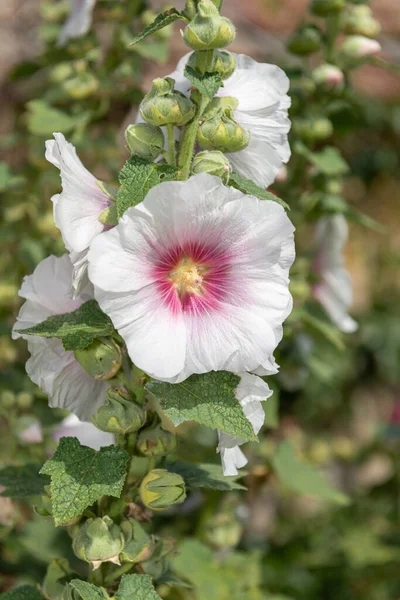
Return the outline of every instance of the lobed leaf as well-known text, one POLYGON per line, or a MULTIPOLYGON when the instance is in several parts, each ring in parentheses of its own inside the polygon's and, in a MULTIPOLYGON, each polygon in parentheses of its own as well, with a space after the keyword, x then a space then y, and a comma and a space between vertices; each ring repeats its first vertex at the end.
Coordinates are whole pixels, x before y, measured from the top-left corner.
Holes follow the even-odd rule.
POLYGON ((0 600, 42 600, 42 596, 38 588, 30 585, 23 585, 21 586, 0 594, 0 600))
POLYGON ((55 337, 61 339, 65 350, 75 350, 85 348, 93 342, 95 338, 112 335, 114 328, 110 319, 106 314, 102 312, 96 300, 88 300, 73 312, 52 316, 44 321, 24 330, 17 331, 26 335, 33 335, 50 338, 55 337))
POLYGON ((31 464, 20 466, 9 466, 0 470, 0 486, 6 487, 0 496, 18 498, 44 494, 44 486, 50 483, 49 477, 39 474, 41 465, 31 464))
POLYGON ((176 426, 185 421, 195 421, 210 428, 219 430, 248 441, 258 441, 251 424, 244 414, 241 405, 235 396, 234 391, 240 381, 240 376, 226 371, 213 372, 200 375, 193 375, 181 383, 173 384, 156 381, 149 382, 146 387, 159 401, 162 409, 176 426))
POLYGON ((75 579, 70 582, 70 586, 77 591, 80 596, 82 600, 108 600, 109 597, 105 590, 85 581, 75 579))
POLYGON ((186 463, 182 461, 167 463, 168 470, 172 472, 177 473, 183 477, 188 487, 213 489, 223 491, 246 489, 243 485, 237 483, 237 480, 246 474, 242 471, 239 475, 233 476, 224 476, 221 466, 217 464, 196 464, 186 463))
POLYGON ((108 446, 96 451, 86 446, 82 446, 77 438, 61 438, 59 445, 54 454, 42 467, 41 472, 51 476, 52 513, 56 526, 66 524, 83 513, 84 510, 105 495, 109 496, 120 497, 124 484, 127 470, 128 454, 117 446, 108 446))
POLYGON ((218 72, 207 72, 203 75, 200 75, 196 70, 189 66, 186 66, 184 73, 185 77, 192 83, 194 87, 198 89, 201 94, 206 96, 210 98, 213 98, 218 90, 223 84, 222 78, 218 72))
POLYGON ((156 592, 152 584, 151 576, 147 575, 133 574, 135 575, 126 575, 122 577, 118 591, 115 596, 115 600, 162 600, 156 592))
POLYGON ((307 158, 311 164, 312 164, 322 173, 328 176, 339 176, 348 173, 350 169, 348 164, 336 147, 326 147, 322 150, 318 152, 310 151, 303 143, 297 143, 295 149, 298 153, 307 158))
POLYGON ((237 173, 232 173, 229 180, 229 185, 239 190, 244 193, 252 195, 262 200, 270 200, 276 202, 288 211, 291 208, 281 199, 274 194, 262 188, 253 182, 254 181, 249 180, 237 173))
POLYGON ((186 20, 183 14, 178 11, 174 8, 172 8, 158 15, 153 22, 149 25, 139 34, 134 37, 130 44, 131 47, 136 44, 148 36, 153 34, 178 20, 186 20))

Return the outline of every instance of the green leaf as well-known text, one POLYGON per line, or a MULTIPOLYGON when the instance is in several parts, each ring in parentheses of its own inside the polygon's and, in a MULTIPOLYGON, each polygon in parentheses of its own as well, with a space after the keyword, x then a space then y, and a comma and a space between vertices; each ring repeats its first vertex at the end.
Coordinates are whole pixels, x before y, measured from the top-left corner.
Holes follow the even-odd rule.
POLYGON ((6 592, 0 594, 0 600, 42 600, 42 596, 40 592, 36 587, 29 585, 24 585, 6 592))
POLYGON ((237 173, 232 173, 231 177, 230 175, 229 185, 247 194, 253 195, 260 199, 265 200, 270 200, 276 202, 288 211, 291 208, 282 200, 274 194, 265 190, 253 182, 254 181, 249 180, 237 173))
POLYGON ((164 40, 155 39, 150 41, 133 46, 132 51, 136 53, 140 56, 146 59, 155 61, 158 63, 164 64, 168 61, 169 55, 169 47, 164 40))
POLYGON ((348 497, 331 486, 325 479, 321 473, 312 466, 301 461, 296 454, 290 442, 281 442, 276 453, 272 460, 272 465, 280 481, 287 487, 295 492, 334 502, 341 505, 347 505, 350 501, 348 497))
POLYGON ((218 72, 207 72, 203 75, 200 75, 196 70, 189 66, 186 66, 184 73, 185 77, 192 83, 194 87, 198 89, 201 94, 206 96, 210 98, 213 98, 220 87, 223 86, 222 78, 218 72))
POLYGON ((6 467, 0 471, 0 485, 6 488, 0 495, 6 497, 20 498, 29 496, 40 495, 44 493, 44 486, 50 483, 49 478, 39 474, 41 465, 31 464, 20 466, 10 466, 6 467))
POLYGON ((174 8, 171 8, 163 13, 159 14, 153 22, 149 25, 139 34, 134 37, 130 44, 131 47, 136 44, 148 36, 153 34, 180 19, 185 19, 184 15, 182 14, 174 8))
POLYGON ((177 473, 182 476, 189 487, 198 488, 205 488, 223 491, 246 489, 244 485, 238 484, 236 480, 244 476, 243 470, 238 476, 224 476, 221 466, 216 464, 196 464, 186 463, 182 461, 171 462, 166 464, 169 471, 177 473))
POLYGON ((145 575, 133 574, 135 575, 126 575, 122 577, 118 591, 115 596, 115 600, 161 600, 159 595, 156 592, 152 584, 151 576, 145 575))
POLYGON ((125 164, 120 173, 119 178, 121 186, 118 192, 117 199, 117 205, 118 217, 120 218, 129 207, 134 206, 143 201, 143 200, 151 188, 164 181, 170 181, 176 179, 177 170, 171 166, 152 163, 141 157, 133 155, 125 164))
POLYGON ((83 600, 108 600, 109 597, 105 590, 87 582, 75 579, 70 582, 70 586, 78 592, 83 600))
POLYGON ((45 578, 43 582, 43 591, 46 597, 57 600, 61 598, 65 586, 69 581, 73 575, 72 575, 69 563, 67 559, 53 559, 48 567, 45 578))
POLYGON ((330 323, 312 315, 307 311, 301 311, 301 319, 306 326, 314 332, 318 334, 328 341, 340 351, 343 351, 347 348, 343 339, 343 335, 337 328, 330 323))
POLYGON ((272 429, 276 429, 279 425, 279 400, 278 391, 275 389, 273 394, 267 401, 263 403, 263 407, 265 415, 265 426, 272 429))
POLYGON ((61 339, 64 347, 66 351, 81 349, 85 348, 92 343, 95 338, 112 335, 114 328, 110 319, 107 315, 103 313, 95 300, 88 300, 76 310, 70 313, 55 315, 32 327, 23 330, 19 330, 20 333, 50 338, 55 337, 61 339))
POLYGON ((90 116, 88 112, 82 112, 77 115, 72 116, 52 107, 44 101, 40 100, 33 100, 27 103, 28 112, 27 113, 27 125, 30 132, 36 135, 52 135, 55 130, 62 133, 67 133, 80 126, 84 125, 88 120, 90 116))
POLYGON ((101 447, 100 452, 81 445, 77 438, 62 438, 53 456, 42 467, 41 472, 51 476, 51 492, 53 516, 56 526, 66 524, 76 517, 82 514, 84 510, 105 495, 120 498, 124 484, 129 456, 125 451, 116 446, 101 447))
POLYGON ((240 381, 240 376, 224 371, 207 373, 203 375, 193 375, 181 383, 173 384, 156 381, 149 382, 146 387, 158 400, 162 409, 176 426, 185 421, 191 420, 207 426, 213 429, 217 429, 248 441, 258 441, 251 424, 245 416, 239 402, 235 396, 234 391, 240 381))
POLYGON ((12 174, 7 163, 4 162, 0 162, 0 192, 4 191, 8 186, 9 185, 13 178, 12 174))
POLYGON ((342 156, 339 150, 334 147, 325 147, 321 152, 311 152, 303 143, 297 143, 295 147, 295 151, 308 159, 310 163, 314 165, 322 174, 333 177, 343 175, 349 172, 350 169, 348 164, 342 156))

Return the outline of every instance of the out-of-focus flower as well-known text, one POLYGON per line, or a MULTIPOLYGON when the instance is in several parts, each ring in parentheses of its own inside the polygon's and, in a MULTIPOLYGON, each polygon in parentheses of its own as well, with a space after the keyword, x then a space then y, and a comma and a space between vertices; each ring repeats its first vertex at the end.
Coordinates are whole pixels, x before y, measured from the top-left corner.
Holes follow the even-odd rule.
POLYGON ((340 330, 346 333, 354 332, 357 328, 357 323, 348 315, 348 310, 352 303, 352 286, 350 274, 346 271, 343 250, 348 237, 348 226, 344 216, 339 214, 331 216, 322 217, 317 224, 316 237, 317 247, 316 256, 313 267, 321 280, 313 288, 313 294, 324 307, 332 320, 340 330))
POLYGON ((62 421, 54 432, 52 437, 57 441, 63 437, 76 437, 81 444, 92 448, 98 450, 102 447, 110 445, 114 443, 114 436, 110 433, 101 431, 91 423, 82 421, 75 415, 71 414, 62 421))
POLYGON ((348 61, 359 61, 378 54, 382 50, 380 43, 376 40, 360 35, 350 35, 342 43, 339 49, 339 56, 348 61))
POLYGON ((69 294, 73 268, 68 256, 59 257, 49 256, 38 265, 32 275, 25 277, 19 295, 26 300, 19 313, 13 332, 13 339, 21 337, 28 340, 28 348, 31 355, 25 366, 30 378, 48 394, 50 406, 69 410, 84 420, 89 419, 91 415, 105 400, 105 392, 108 386, 107 382, 90 377, 75 359, 73 351, 64 351, 62 343, 59 339, 29 336, 17 332, 16 330, 28 328, 45 320, 50 316, 74 311, 85 301, 92 297, 90 285, 77 299, 70 299, 69 294))
POLYGON ((110 197, 99 187, 99 183, 96 179, 83 165, 79 158, 73 145, 67 142, 63 134, 55 132, 53 140, 46 141, 46 159, 59 169, 62 182, 62 192, 52 197, 54 208, 54 220, 60 231, 74 267, 72 285, 73 295, 78 296, 87 283, 87 252, 92 240, 109 227, 99 220, 100 215, 113 203, 110 197))
MULTIPOLYGON (((241 380, 235 391, 235 395, 242 407, 245 415, 252 425, 256 435, 264 424, 265 414, 261 403, 271 396, 273 393, 265 382, 257 376, 247 373, 240 373, 241 380)), ((221 458, 224 475, 235 475, 238 473, 237 469, 247 465, 247 459, 239 447, 245 441, 223 432, 218 432, 219 441, 217 451, 221 454, 221 458)))
POLYGON ((96 1, 97 0, 70 0, 70 13, 60 33, 58 40, 58 45, 65 45, 68 40, 85 35, 89 30, 92 23, 93 11, 96 1))
POLYGON ((213 370, 250 371, 262 366, 269 371, 275 368, 272 355, 282 336, 282 323, 291 311, 292 303, 288 287, 288 272, 294 258, 293 226, 282 207, 275 202, 265 201, 224 186, 219 178, 203 173, 182 182, 166 182, 152 188, 142 203, 127 210, 117 227, 99 236, 92 242, 89 254, 89 276, 95 287, 95 297, 125 341, 132 361, 151 376, 164 381, 179 382, 194 373, 205 373, 213 370))

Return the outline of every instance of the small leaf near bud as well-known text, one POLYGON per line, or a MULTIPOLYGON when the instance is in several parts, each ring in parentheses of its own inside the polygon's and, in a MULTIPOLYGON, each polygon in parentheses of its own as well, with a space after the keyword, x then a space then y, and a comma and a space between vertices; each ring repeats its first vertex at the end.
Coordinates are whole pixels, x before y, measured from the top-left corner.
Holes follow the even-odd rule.
POLYGON ((195 50, 206 50, 223 48, 232 43, 235 38, 235 29, 230 20, 220 15, 218 10, 212 0, 200 0, 197 7, 197 13, 193 19, 187 26, 183 33, 183 38, 186 44, 191 48, 195 50))
POLYGON ((87 562, 91 563, 94 569, 98 568, 103 562, 111 562, 115 564, 120 564, 118 557, 124 546, 125 542, 124 536, 121 528, 114 523, 107 515, 102 518, 88 519, 79 529, 73 541, 73 550, 77 557, 87 562))
POLYGON ((193 160, 192 169, 192 174, 195 175, 203 172, 218 176, 221 178, 224 184, 228 183, 232 170, 231 164, 226 156, 221 151, 204 151, 197 154, 193 160))
POLYGON ((290 52, 297 55, 305 55, 313 53, 320 49, 322 37, 320 30, 315 26, 311 25, 307 25, 303 27, 289 39, 287 47, 290 52))
POLYGON ((134 403, 128 393, 115 387, 110 387, 106 393, 106 403, 98 409, 92 417, 92 421, 97 428, 103 431, 118 434, 126 434, 137 431, 144 425, 146 419, 146 415, 143 408, 134 403))
POLYGON ((102 379, 107 380, 113 378, 120 369, 122 362, 122 355, 121 350, 117 344, 111 339, 104 338, 101 340, 94 340, 88 347, 81 349, 74 350, 74 356, 85 371, 87 373, 96 379, 102 379))
POLYGON ((125 138, 131 153, 146 158, 153 160, 157 158, 164 150, 165 142, 164 135, 160 127, 143 123, 139 123, 135 125, 129 125, 125 132, 125 138))
POLYGON ((139 523, 134 518, 121 522, 121 528, 123 532, 125 540, 125 546, 120 556, 121 562, 139 563, 149 559, 153 552, 155 547, 155 544, 152 537, 148 535, 139 523))
POLYGON ((142 430, 139 433, 136 445, 137 450, 141 455, 149 457, 165 456, 175 451, 177 447, 177 443, 176 436, 172 433, 166 430, 161 426, 161 422, 158 415, 154 415, 153 419, 149 426, 142 430))
POLYGON ((196 108, 194 104, 185 95, 178 91, 174 90, 175 81, 168 77, 164 79, 160 78, 155 79, 151 89, 144 98, 141 105, 140 112, 143 119, 149 124, 155 126, 161 126, 171 124, 181 127, 193 118, 196 108))
POLYGON ((331 15, 329 14, 340 12, 344 8, 345 4, 345 0, 312 0, 311 7, 311 12, 316 15, 323 17, 331 15))
POLYGON ((178 474, 169 472, 164 469, 152 469, 144 478, 141 483, 139 491, 141 499, 144 505, 154 511, 160 511, 165 510, 174 505, 182 503, 186 497, 185 484, 183 478, 178 474))

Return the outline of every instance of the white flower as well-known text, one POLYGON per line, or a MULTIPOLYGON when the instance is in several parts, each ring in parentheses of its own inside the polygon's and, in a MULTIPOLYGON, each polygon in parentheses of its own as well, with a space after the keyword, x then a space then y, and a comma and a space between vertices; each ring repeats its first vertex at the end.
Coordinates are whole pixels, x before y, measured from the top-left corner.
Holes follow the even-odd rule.
POLYGON ((56 430, 53 434, 53 439, 58 440, 62 437, 76 437, 81 444, 92 448, 98 450, 102 447, 111 445, 115 442, 114 437, 111 433, 101 431, 90 422, 84 422, 74 415, 70 415, 61 422, 56 430))
POLYGON ((70 0, 70 13, 60 33, 58 40, 58 45, 61 46, 65 44, 69 39, 79 37, 85 35, 88 31, 92 23, 93 11, 96 1, 97 0, 70 0))
POLYGON ((19 295, 26 300, 19 313, 13 332, 13 339, 21 337, 27 339, 30 357, 26 364, 27 373, 32 380, 48 394, 50 406, 69 410, 82 419, 88 419, 98 407, 105 403, 105 391, 109 385, 105 382, 97 380, 89 376, 75 359, 72 351, 65 351, 59 339, 24 335, 16 332, 16 330, 28 328, 45 320, 50 316, 74 311, 85 301, 91 297, 90 288, 78 298, 72 299, 68 296, 73 268, 68 256, 59 257, 49 256, 38 265, 32 275, 25 277, 19 295))
POLYGON ((111 205, 111 200, 100 188, 95 177, 85 168, 79 158, 73 145, 67 142, 63 134, 54 132, 54 140, 46 140, 46 159, 60 170, 63 192, 52 197, 54 208, 54 220, 60 231, 74 267, 72 286, 75 296, 87 285, 87 252, 91 241, 108 227, 101 223, 98 218, 101 212, 111 205))
POLYGON ((95 296, 104 312, 109 315, 126 344, 132 361, 151 376, 164 381, 179 382, 194 373, 204 373, 214 370, 251 371, 263 365, 271 370, 272 354, 282 335, 282 323, 290 311, 291 301, 288 285, 288 271, 294 259, 293 226, 282 207, 273 201, 264 201, 224 186, 219 178, 203 173, 182 182, 165 182, 151 189, 143 202, 127 210, 117 227, 95 238, 89 250, 89 277, 95 287, 95 296))
POLYGON ((348 237, 348 226, 344 215, 324 216, 317 223, 316 235, 317 249, 314 264, 314 270, 320 277, 319 283, 314 286, 313 291, 314 295, 324 307, 332 320, 340 330, 346 333, 351 333, 357 329, 357 324, 348 314, 348 310, 352 302, 352 286, 350 274, 346 271, 343 250, 348 237))
MULTIPOLYGON (((291 101, 287 94, 289 87, 289 80, 285 73, 277 66, 264 63, 259 63, 247 56, 233 54, 237 61, 235 73, 224 82, 224 86, 219 89, 217 96, 230 96, 236 98, 239 102, 238 107, 235 111, 235 119, 245 129, 251 131, 251 140, 247 148, 238 152, 227 154, 234 170, 263 187, 267 187, 273 182, 283 163, 289 162, 290 154, 290 149, 287 139, 287 135, 290 129, 290 121, 287 116, 291 101)), ((184 78, 184 70, 189 54, 180 59, 175 72, 170 75, 176 82, 176 89, 186 94, 191 86, 190 82, 184 78)))
MULTIPOLYGON (((247 373, 240 373, 241 380, 235 391, 235 395, 242 407, 244 413, 252 425, 255 434, 258 434, 264 422, 265 414, 261 403, 272 395, 272 392, 264 381, 257 376, 247 373)), ((217 449, 221 456, 224 475, 228 476, 233 475, 237 475, 237 470, 247 464, 247 459, 239 447, 245 441, 220 431, 218 433, 219 443, 217 449)))

